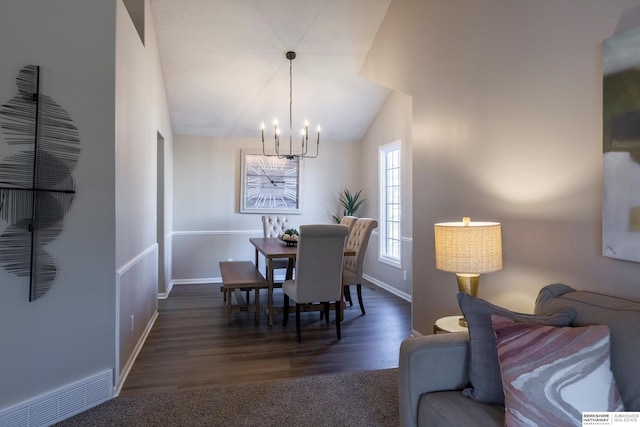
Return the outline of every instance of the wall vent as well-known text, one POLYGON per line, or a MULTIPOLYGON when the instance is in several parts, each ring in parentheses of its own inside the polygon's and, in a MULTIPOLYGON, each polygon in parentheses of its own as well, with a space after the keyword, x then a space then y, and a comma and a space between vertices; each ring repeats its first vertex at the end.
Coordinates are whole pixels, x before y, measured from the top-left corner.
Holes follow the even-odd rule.
POLYGON ((33 427, 48 426, 61 421, 106 401, 113 397, 113 370, 108 370, 73 383, 25 402, 13 406, 0 411, 0 427, 33 427))

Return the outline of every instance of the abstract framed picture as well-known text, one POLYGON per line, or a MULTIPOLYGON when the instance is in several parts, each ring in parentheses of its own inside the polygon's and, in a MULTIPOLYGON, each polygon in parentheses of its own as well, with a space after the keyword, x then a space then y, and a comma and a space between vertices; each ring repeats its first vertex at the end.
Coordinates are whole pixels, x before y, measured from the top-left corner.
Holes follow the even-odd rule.
POLYGON ((605 40, 603 47, 603 181, 602 252, 604 256, 631 261, 640 262, 640 27, 622 33, 605 40))
POLYGON ((301 213, 300 178, 300 162, 298 158, 290 159, 273 156, 266 156, 259 152, 248 150, 242 150, 241 165, 241 180, 240 213, 272 213, 295 214, 301 213))

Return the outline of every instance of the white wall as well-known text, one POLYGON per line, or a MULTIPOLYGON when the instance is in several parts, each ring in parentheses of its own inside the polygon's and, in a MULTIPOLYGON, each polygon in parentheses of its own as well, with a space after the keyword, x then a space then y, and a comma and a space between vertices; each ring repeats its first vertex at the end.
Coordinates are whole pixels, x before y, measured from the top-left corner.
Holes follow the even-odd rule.
POLYGON ((559 281, 578 288, 640 298, 640 264, 604 258, 601 254, 602 132, 602 42, 633 16, 638 17, 639 0, 574 0, 530 1, 487 0, 429 1, 393 0, 363 68, 370 79, 413 96, 413 174, 414 236, 413 327, 419 332, 428 334, 435 318, 457 313, 455 275, 434 269, 433 223, 460 219, 465 214, 476 220, 495 220, 503 223, 504 270, 481 277, 480 296, 515 310, 531 311, 540 286, 559 281))
MULTIPOLYGON (((173 283, 212 282, 220 279, 218 262, 232 258, 236 260, 254 260, 254 251, 248 240, 250 236, 262 236, 261 214, 240 214, 239 206, 241 149, 262 149, 258 132, 255 138, 215 138, 184 136, 176 136, 174 144, 174 211, 173 258, 173 283)), ((315 159, 303 159, 301 167, 301 193, 303 214, 290 216, 295 226, 312 223, 330 223, 338 207, 338 192, 347 187, 352 190, 362 188, 359 155, 360 144, 354 143, 333 143, 329 141, 320 141, 320 155, 315 159)))
MULTIPOLYGON (((158 283, 158 249, 157 240, 165 238, 158 235, 156 224, 157 212, 157 133, 161 133, 165 138, 165 163, 171 164, 172 134, 150 5, 146 0, 145 5, 145 43, 143 44, 123 2, 117 1, 116 54, 116 139, 115 144, 116 166, 116 282, 118 333, 116 384, 120 382, 120 376, 129 369, 134 360, 136 349, 151 324, 157 311, 158 283)), ((171 190, 165 188, 167 195, 166 199, 171 200, 171 190)), ((165 227, 170 227, 171 217, 165 227)))
POLYGON ((368 279, 406 299, 410 299, 413 267, 412 262, 413 235, 412 228, 413 223, 412 196, 412 101, 410 96, 397 92, 392 92, 371 125, 361 144, 361 158, 364 186, 367 190, 368 203, 361 216, 368 216, 379 220, 380 216, 379 197, 378 150, 380 146, 396 141, 401 141, 401 235, 402 239, 400 268, 379 261, 379 238, 380 226, 375 230, 370 239, 366 255, 364 273, 368 279))
MULTIPOLYGON (((0 1, 0 102, 4 103, 16 94, 15 78, 23 65, 34 64, 42 66, 41 90, 68 112, 79 133, 81 154, 73 175, 77 185, 76 199, 65 218, 63 233, 47 248, 58 266, 58 277, 48 293, 34 302, 28 302, 29 279, 19 278, 0 269, 0 409, 112 367, 113 369, 115 349, 115 238, 114 98, 115 16, 115 2, 106 1, 62 0, 53 2, 36 0, 0 1)), ((0 163, 9 151, 4 137, 0 132, 0 163)), ((0 232, 6 227, 7 223, 0 222, 0 232)))

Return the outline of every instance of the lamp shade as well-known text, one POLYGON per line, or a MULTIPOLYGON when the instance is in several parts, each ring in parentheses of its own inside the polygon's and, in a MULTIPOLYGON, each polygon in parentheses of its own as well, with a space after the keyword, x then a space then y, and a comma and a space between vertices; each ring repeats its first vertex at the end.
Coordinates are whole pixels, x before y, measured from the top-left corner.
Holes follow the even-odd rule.
POLYGON ((492 272, 502 269, 502 255, 501 224, 494 222, 471 222, 469 218, 465 217, 462 222, 456 222, 438 223, 434 225, 435 237, 435 247, 436 269, 458 273, 478 274, 492 272))

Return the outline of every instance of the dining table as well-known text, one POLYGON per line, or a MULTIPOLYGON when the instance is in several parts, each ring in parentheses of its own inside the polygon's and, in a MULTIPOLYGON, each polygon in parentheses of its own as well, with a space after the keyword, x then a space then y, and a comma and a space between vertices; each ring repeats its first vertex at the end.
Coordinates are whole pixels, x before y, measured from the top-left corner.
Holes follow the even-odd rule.
MULTIPOLYGON (((248 240, 255 248, 255 262, 256 268, 259 268, 259 255, 263 254, 266 264, 266 277, 268 293, 268 301, 266 310, 268 318, 268 325, 273 326, 273 316, 276 310, 273 303, 274 275, 272 264, 273 259, 288 259, 288 265, 285 277, 285 281, 293 278, 293 271, 297 254, 297 246, 289 244, 277 237, 264 238, 253 237, 248 240)), ((355 256, 355 250, 345 248, 344 256, 355 256)))

